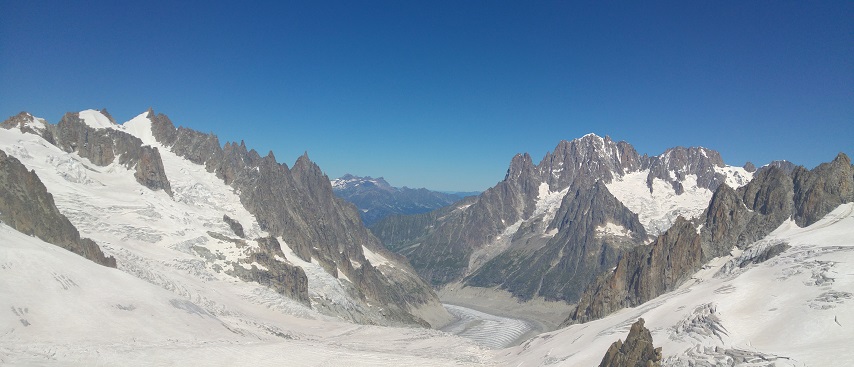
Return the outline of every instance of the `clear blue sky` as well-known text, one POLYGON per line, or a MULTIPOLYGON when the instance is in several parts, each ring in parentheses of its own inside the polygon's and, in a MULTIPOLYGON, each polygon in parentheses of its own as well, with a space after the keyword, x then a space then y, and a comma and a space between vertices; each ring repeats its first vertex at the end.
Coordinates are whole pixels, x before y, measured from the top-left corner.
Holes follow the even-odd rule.
POLYGON ((221 141, 242 140, 263 154, 272 149, 278 159, 291 165, 304 150, 332 178, 345 174, 384 176, 393 185, 448 190, 484 190, 502 179, 513 154, 529 151, 537 162, 562 139, 573 139, 592 132, 632 143, 640 153, 658 154, 671 146, 703 146, 718 150, 729 165, 785 159, 810 167, 833 158, 840 150, 854 156, 854 1, 688 1, 658 2, 352 1, 210 2, 134 1, 0 1, 0 119, 25 110, 55 123, 66 112, 105 107, 122 122, 151 107, 170 116, 176 124, 219 135, 221 141))

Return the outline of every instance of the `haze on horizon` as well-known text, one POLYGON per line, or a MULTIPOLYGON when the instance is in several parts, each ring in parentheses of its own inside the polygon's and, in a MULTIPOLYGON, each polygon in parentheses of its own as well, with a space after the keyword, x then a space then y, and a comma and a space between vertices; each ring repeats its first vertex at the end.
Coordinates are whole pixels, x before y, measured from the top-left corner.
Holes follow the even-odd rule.
POLYGON ((536 162, 562 139, 573 139, 591 132, 631 143, 641 153, 655 155, 672 146, 704 146, 719 151, 728 165, 763 164, 782 158, 809 167, 832 159, 840 150, 854 157, 854 5, 851 1, 799 2, 760 2, 579 4, 574 2, 529 3, 480 1, 458 2, 335 1, 297 2, 251 6, 221 2, 175 3, 160 1, 142 3, 88 2, 0 2, 0 120, 26 110, 55 124, 65 112, 106 107, 120 123, 152 107, 181 125, 218 134, 221 142, 242 140, 263 154, 271 149, 279 160, 290 165, 305 151, 332 179, 346 173, 386 178, 391 185, 452 191, 484 190, 501 180, 514 153, 529 152, 536 162))

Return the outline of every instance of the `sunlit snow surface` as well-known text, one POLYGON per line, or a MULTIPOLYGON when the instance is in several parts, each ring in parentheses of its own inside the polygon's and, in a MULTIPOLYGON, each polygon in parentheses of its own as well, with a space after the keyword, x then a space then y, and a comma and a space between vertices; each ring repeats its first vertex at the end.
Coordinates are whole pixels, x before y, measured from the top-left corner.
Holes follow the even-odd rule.
MULTIPOLYGON (((106 254, 116 256, 119 270, 102 267, 64 250, 0 225, 0 311, 0 338, 0 364, 103 365, 241 365, 249 363, 256 365, 479 365, 489 351, 469 340, 436 331, 417 328, 401 329, 356 325, 330 318, 258 284, 244 282, 225 273, 258 244, 250 240, 243 246, 211 236, 236 238, 222 218, 225 213, 242 224, 249 239, 266 235, 229 186, 200 166, 179 157, 152 141, 150 123, 143 113, 125 125, 105 125, 106 118, 95 110, 80 115, 88 125, 126 131, 159 148, 175 198, 162 191, 151 191, 135 181, 132 171, 116 163, 102 168, 73 154, 68 154, 35 135, 0 128, 0 147, 37 172, 60 209, 84 235, 97 241, 106 254)), ((335 279, 317 265, 301 261, 283 244, 286 258, 306 271, 312 303, 321 302, 346 310, 354 308, 352 296, 346 292, 347 278, 335 279)), ((369 260, 381 266, 393 266, 379 254, 369 253, 369 260)))
POLYGON ((730 261, 736 264, 743 262, 733 256, 716 259, 695 275, 694 279, 677 290, 634 308, 621 310, 603 319, 573 326, 539 336, 519 346, 505 350, 499 361, 508 365, 534 366, 558 363, 569 366, 596 365, 612 342, 625 338, 631 324, 641 316, 652 333, 655 346, 662 346, 666 366, 686 366, 688 361, 705 361, 722 365, 768 366, 847 366, 854 363, 854 350, 850 347, 854 336, 854 203, 843 204, 822 220, 806 228, 800 228, 788 221, 766 238, 751 246, 761 246, 786 243, 792 248, 765 262, 749 265, 743 268, 727 266, 730 261))
POLYGON ((655 236, 669 228, 679 215, 689 219, 700 215, 706 208, 713 194, 710 190, 697 186, 697 175, 687 175, 683 183, 684 192, 678 195, 670 184, 658 178, 654 178, 651 192, 646 182, 649 171, 645 170, 626 174, 621 177, 617 177, 610 183, 606 185, 609 191, 630 210, 638 215, 640 222, 649 234, 655 236))

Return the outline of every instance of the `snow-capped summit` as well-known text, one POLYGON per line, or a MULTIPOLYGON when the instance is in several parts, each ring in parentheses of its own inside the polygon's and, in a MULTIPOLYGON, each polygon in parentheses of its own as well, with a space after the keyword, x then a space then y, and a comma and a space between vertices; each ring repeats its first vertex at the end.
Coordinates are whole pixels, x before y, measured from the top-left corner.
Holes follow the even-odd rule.
POLYGON ((105 109, 99 110, 87 109, 89 110, 80 111, 78 114, 79 118, 83 120, 87 126, 91 127, 95 129, 116 128, 119 126, 109 114, 105 109))
POLYGON ((361 177, 350 174, 345 174, 344 176, 332 180, 331 183, 334 190, 345 190, 364 185, 371 185, 382 189, 393 190, 392 186, 382 177, 374 178, 369 176, 361 177))
POLYGON ((152 123, 149 117, 151 110, 149 110, 140 114, 121 125, 124 130, 130 134, 142 140, 144 144, 151 145, 155 145, 157 141, 154 136, 151 127, 152 127, 152 123))

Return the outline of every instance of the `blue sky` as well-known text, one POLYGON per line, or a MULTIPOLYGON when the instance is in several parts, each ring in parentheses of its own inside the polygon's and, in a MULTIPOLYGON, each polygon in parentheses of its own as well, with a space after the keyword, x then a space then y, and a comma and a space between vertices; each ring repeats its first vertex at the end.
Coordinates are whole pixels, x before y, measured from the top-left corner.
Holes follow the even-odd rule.
POLYGON ((703 146, 718 150, 729 165, 785 159, 810 167, 833 158, 839 151, 854 154, 854 2, 723 1, 619 2, 382 1, 181 2, 53 2, 0 0, 0 119, 25 110, 54 123, 66 112, 105 107, 122 122, 151 107, 170 116, 176 124, 218 134, 222 143, 240 139, 263 154, 272 149, 278 159, 290 165, 304 150, 332 178, 348 173, 385 177, 392 185, 448 190, 484 190, 501 180, 514 153, 530 152, 536 162, 562 139, 573 139, 590 132, 630 142, 640 153, 657 154, 672 146, 703 146))

